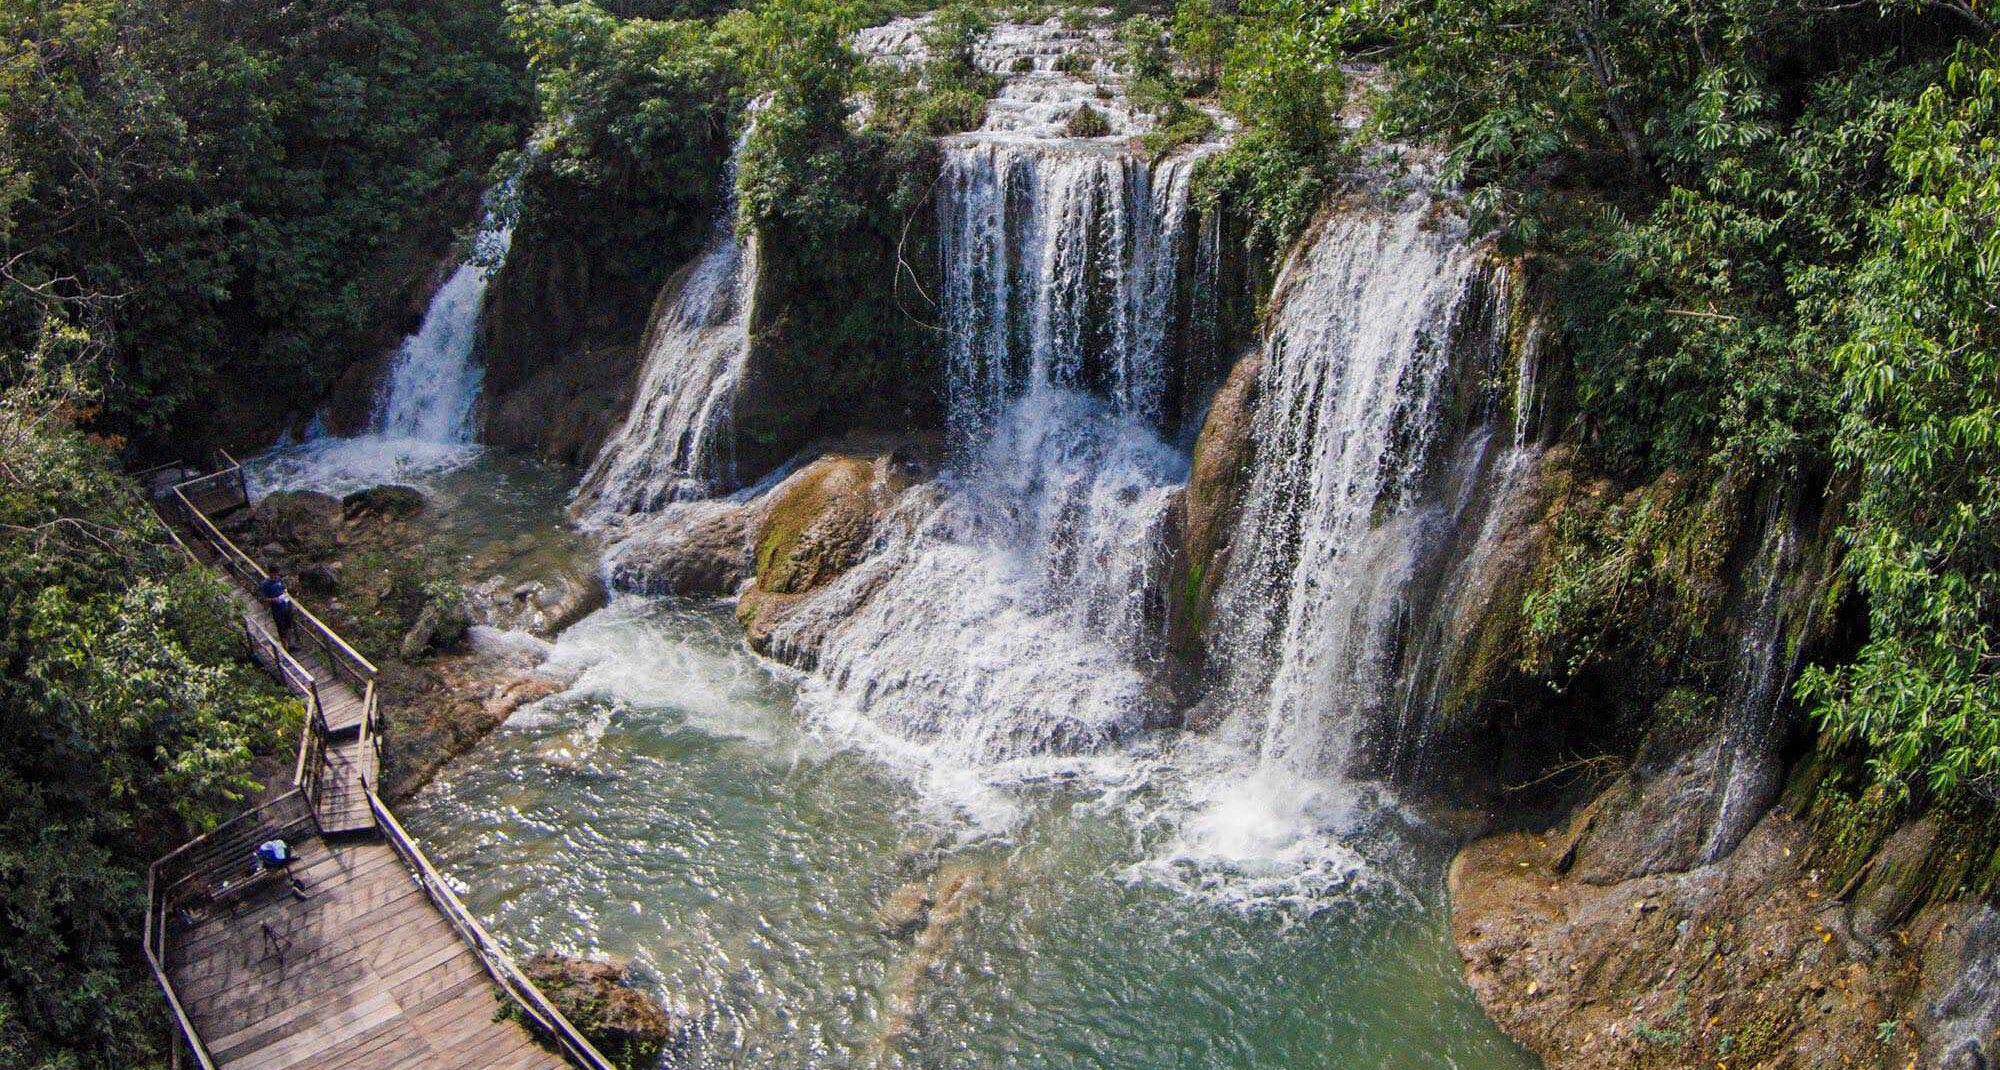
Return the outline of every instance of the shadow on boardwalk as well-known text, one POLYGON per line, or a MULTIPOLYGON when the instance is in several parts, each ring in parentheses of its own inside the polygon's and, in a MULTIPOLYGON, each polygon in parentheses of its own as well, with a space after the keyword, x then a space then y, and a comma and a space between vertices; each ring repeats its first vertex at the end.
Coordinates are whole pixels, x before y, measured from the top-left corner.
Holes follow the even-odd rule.
POLYGON ((373 790, 381 752, 374 666, 317 618, 303 609, 292 651, 276 643, 267 611, 252 593, 264 570, 227 538, 217 520, 250 504, 240 466, 226 457, 218 470, 200 476, 175 468, 147 472, 148 491, 191 558, 229 574, 244 613, 245 638, 255 655, 308 708, 292 790, 156 861, 149 877, 146 953, 196 1063, 207 1070, 387 1070, 391 1068, 473 1070, 577 1066, 589 1070, 613 1067, 547 1000, 460 902, 373 790), (285 839, 296 857, 284 871, 254 871, 251 852, 268 839, 285 839))

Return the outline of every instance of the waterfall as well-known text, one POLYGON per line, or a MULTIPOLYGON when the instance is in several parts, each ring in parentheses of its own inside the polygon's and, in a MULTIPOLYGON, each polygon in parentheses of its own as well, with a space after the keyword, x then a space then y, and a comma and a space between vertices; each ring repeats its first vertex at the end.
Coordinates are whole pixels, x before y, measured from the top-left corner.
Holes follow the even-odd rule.
MULTIPOLYGON (((255 494, 300 488, 339 492, 455 469, 477 455, 474 417, 484 377, 476 356, 479 322, 489 283, 510 250, 512 225, 498 213, 488 210, 468 254, 432 296, 418 330, 401 341, 377 392, 368 432, 352 437, 328 437, 317 417, 301 441, 283 443, 249 462, 255 494)), ((505 189, 487 192, 488 205, 505 189)))
POLYGON ((1155 625, 1171 503, 1187 469, 1187 455, 1162 436, 1162 402, 1175 354, 1168 338, 1174 308, 1188 281, 1191 157, 1151 164, 1129 155, 1014 143, 962 142, 947 146, 938 200, 952 467, 931 491, 906 498, 877 551, 778 626, 774 646, 811 649, 816 671, 805 687, 807 702, 822 720, 885 755, 911 762, 950 802, 978 811, 991 784, 1052 776, 1158 719, 1168 707, 1151 672, 1162 655, 1155 625))
POLYGON ((607 440, 585 476, 578 497, 577 513, 589 520, 605 522, 624 515, 653 512, 672 502, 708 496, 737 486, 730 426, 735 395, 747 361, 750 291, 756 276, 756 243, 739 238, 735 230, 735 176, 744 141, 739 140, 725 173, 725 195, 712 236, 694 264, 663 297, 643 344, 645 363, 634 399, 621 427, 607 440))
POLYGON ((418 331, 402 340, 373 414, 372 432, 382 438, 444 444, 471 442, 475 436, 472 418, 483 381, 483 370, 474 358, 478 322, 491 276, 511 245, 511 227, 489 218, 475 239, 474 249, 433 296, 418 331))
POLYGON ((977 140, 948 148, 938 195, 952 430, 961 439, 975 438, 1033 383, 1096 391, 1109 397, 1117 411, 1154 424, 1162 419, 1169 374, 1168 339, 1186 259, 1191 180, 1198 154, 1182 154, 1152 166, 1129 154, 977 140))
MULTIPOLYGON (((1498 358, 1506 352, 1505 283, 1457 222, 1425 196, 1357 207, 1325 220, 1283 268, 1271 301, 1253 431, 1256 453, 1213 610, 1210 637, 1218 728, 1179 742, 1171 760, 1180 786, 1155 819, 1174 831, 1155 857, 1132 872, 1236 908, 1322 909, 1339 889, 1383 875, 1368 846, 1390 808, 1376 779, 1420 756, 1461 612, 1488 594, 1485 572, 1528 460, 1527 421, 1510 427, 1493 384, 1505 378, 1498 358)), ((1533 396, 1524 380, 1517 399, 1533 396)))
POLYGON ((1702 847, 1701 862, 1713 862, 1731 853, 1779 795, 1783 778, 1782 746, 1786 729, 1782 713, 1786 687, 1797 670, 1797 651, 1789 649, 1786 637, 1785 586, 1797 565, 1799 539, 1785 496, 1773 493, 1765 497, 1761 543, 1749 576, 1734 629, 1738 645, 1732 662, 1715 792, 1715 809, 1702 847))
POLYGON ((1310 775, 1344 775, 1364 733, 1392 718, 1399 686, 1397 644, 1413 610, 1408 597, 1448 534, 1477 503, 1480 478, 1490 465, 1491 426, 1479 426, 1461 443, 1447 441, 1467 359, 1461 350, 1471 320, 1486 314, 1481 258, 1455 226, 1431 222, 1422 201, 1393 211, 1350 214, 1333 221, 1287 269, 1279 283, 1275 318, 1268 333, 1256 437, 1259 459, 1245 500, 1229 571, 1218 593, 1218 660, 1231 667, 1233 691, 1260 697, 1262 761, 1310 775))

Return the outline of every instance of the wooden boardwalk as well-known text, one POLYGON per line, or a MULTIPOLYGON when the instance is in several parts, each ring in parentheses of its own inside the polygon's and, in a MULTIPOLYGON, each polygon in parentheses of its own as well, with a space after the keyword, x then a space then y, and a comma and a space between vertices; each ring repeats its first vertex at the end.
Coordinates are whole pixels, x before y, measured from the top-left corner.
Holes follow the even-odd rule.
POLYGON ((265 572, 224 534, 216 519, 249 504, 240 468, 230 461, 218 472, 150 487, 190 556, 226 571, 244 611, 245 639, 258 660, 308 708, 291 791, 240 815, 156 862, 149 876, 146 951, 183 1039, 203 1070, 418 1070, 522 1070, 570 1066, 611 1070, 611 1065, 517 968, 441 877, 374 791, 382 749, 374 666, 303 607, 290 651, 277 642, 266 606, 251 593, 265 572), (250 854, 258 842, 284 839, 297 856, 285 875, 253 876, 250 854))

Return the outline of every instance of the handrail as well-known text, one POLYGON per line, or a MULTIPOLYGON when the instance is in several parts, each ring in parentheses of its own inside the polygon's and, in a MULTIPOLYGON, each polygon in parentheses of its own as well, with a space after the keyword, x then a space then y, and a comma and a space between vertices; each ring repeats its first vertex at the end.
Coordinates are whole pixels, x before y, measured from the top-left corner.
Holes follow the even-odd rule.
POLYGON ((593 1045, 518 967, 460 900, 365 779, 361 785, 379 829, 398 854, 414 872, 427 895, 481 959, 489 974, 572 1059, 588 1070, 616 1070, 616 1066, 593 1045))
POLYGON ((154 977, 163 990, 180 1033, 189 1046, 202 1070, 215 1070, 215 1063, 195 1028, 162 964, 161 958, 165 953, 166 929, 164 903, 158 897, 156 886, 157 862, 149 871, 147 883, 148 912, 142 948, 154 977), (155 931, 156 918, 158 926, 157 937, 155 931))
MULTIPOLYGON (((303 801, 305 814, 276 826, 283 831, 307 820, 318 828, 317 804, 330 730, 319 697, 316 677, 261 625, 246 616, 245 629, 254 651, 260 646, 270 654, 270 670, 288 686, 307 695, 308 703, 292 790, 232 818, 156 860, 148 870, 148 914, 144 948, 150 967, 167 997, 177 1025, 203 1070, 215 1070, 215 1063, 194 1028, 165 970, 169 901, 186 882, 218 860, 198 858, 197 851, 220 851, 227 846, 222 834, 241 835, 235 827, 295 799, 303 801), (188 871, 163 884, 161 877, 176 862, 189 863, 188 871)), ((405 830, 364 774, 359 782, 374 824, 429 898, 481 962, 488 974, 529 1020, 583 1070, 617 1070, 614 1066, 516 965, 504 949, 466 907, 405 830)), ((353 675, 360 686, 363 711, 358 739, 365 755, 371 746, 380 764, 378 669, 308 609, 295 606, 335 669, 353 675)), ((227 464, 222 470, 174 484, 170 492, 191 525, 220 554, 225 567, 253 585, 269 577, 260 564, 234 544, 188 496, 187 488, 236 475, 239 495, 247 504, 248 493, 239 464, 224 451, 218 451, 227 464)))

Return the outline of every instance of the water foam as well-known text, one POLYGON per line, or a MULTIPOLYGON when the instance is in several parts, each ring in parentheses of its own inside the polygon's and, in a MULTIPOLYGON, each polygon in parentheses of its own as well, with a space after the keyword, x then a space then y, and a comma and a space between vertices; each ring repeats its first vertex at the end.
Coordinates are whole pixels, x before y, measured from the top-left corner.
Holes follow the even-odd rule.
POLYGON ((485 376, 476 358, 478 324, 490 280, 511 246, 511 225, 489 212, 469 254, 433 296, 418 330, 402 340, 379 392, 367 433, 349 437, 330 436, 316 417, 301 439, 279 444, 245 465, 254 495, 293 490, 314 490, 337 494, 387 483, 406 482, 460 468, 478 456, 474 416, 485 376))

